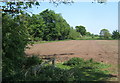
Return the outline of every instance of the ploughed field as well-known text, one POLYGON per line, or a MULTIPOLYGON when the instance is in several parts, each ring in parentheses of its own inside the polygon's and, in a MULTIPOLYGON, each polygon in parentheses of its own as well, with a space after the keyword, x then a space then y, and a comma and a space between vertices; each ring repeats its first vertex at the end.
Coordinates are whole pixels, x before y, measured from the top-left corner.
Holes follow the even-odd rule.
POLYGON ((56 62, 63 62, 70 59, 70 58, 77 57, 84 58, 85 60, 93 58, 92 59, 95 61, 113 65, 112 69, 109 70, 111 70, 115 73, 117 72, 118 56, 118 40, 70 40, 68 41, 63 41, 47 43, 35 44, 32 46, 30 46, 30 49, 26 49, 26 54, 30 56, 31 55, 36 55, 42 58, 55 57, 56 57, 56 62))

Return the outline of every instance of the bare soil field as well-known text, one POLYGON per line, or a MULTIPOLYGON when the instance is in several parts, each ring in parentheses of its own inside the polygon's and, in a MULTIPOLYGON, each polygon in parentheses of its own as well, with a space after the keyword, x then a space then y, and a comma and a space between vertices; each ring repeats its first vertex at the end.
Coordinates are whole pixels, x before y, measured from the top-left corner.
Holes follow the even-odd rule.
POLYGON ((40 57, 44 56, 48 56, 52 55, 50 56, 56 55, 57 58, 60 57, 58 61, 65 61, 68 57, 68 59, 74 57, 80 57, 86 59, 88 59, 93 58, 94 60, 110 64, 117 64, 118 60, 118 41, 116 40, 71 40, 69 41, 65 41, 53 42, 49 43, 35 44, 25 51, 27 55, 38 55, 40 57))
POLYGON ((116 71, 117 71, 118 57, 118 41, 116 40, 70 40, 68 41, 63 41, 47 43, 35 44, 25 51, 27 55, 36 55, 43 58, 44 57, 50 57, 55 56, 56 58, 56 62, 63 62, 71 58, 76 57, 84 58, 85 60, 87 59, 91 59, 91 58, 95 61, 101 62, 113 65, 116 66, 111 70, 116 71))

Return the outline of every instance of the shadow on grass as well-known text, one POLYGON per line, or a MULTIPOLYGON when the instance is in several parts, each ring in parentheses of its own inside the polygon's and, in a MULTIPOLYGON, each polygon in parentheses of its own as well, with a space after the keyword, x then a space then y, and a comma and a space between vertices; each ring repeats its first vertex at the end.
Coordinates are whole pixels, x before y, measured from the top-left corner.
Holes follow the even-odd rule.
POLYGON ((39 72, 38 74, 37 72, 37 76, 31 75, 30 75, 24 80, 31 81, 29 80, 42 81, 105 81, 110 78, 113 77, 109 74, 105 74, 107 73, 99 70, 97 70, 93 68, 94 69, 82 68, 76 67, 69 69, 63 69, 56 67, 55 67, 51 65, 43 67, 42 67, 39 72))
POLYGON ((107 81, 111 78, 113 77, 117 77, 112 75, 108 72, 110 71, 104 70, 101 69, 107 68, 110 66, 101 63, 95 62, 91 59, 86 61, 84 59, 78 58, 72 58, 72 59, 66 62, 62 63, 60 63, 59 67, 56 63, 56 66, 50 64, 45 66, 41 66, 36 74, 36 77, 31 71, 27 76, 27 77, 22 79, 22 80, 27 81, 77 81, 75 82, 83 81, 81 82, 85 81, 85 83, 89 83, 91 81, 103 81, 98 83, 110 83, 105 81, 107 81), (68 68, 65 68, 66 67, 68 68))

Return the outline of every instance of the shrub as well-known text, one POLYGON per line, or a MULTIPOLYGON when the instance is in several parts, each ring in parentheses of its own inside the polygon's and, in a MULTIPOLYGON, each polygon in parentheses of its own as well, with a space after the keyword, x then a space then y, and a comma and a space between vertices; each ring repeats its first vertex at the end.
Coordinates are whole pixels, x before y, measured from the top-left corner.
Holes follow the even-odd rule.
POLYGON ((65 65, 69 65, 69 66, 82 64, 84 63, 84 59, 80 58, 78 58, 74 57, 76 58, 72 58, 68 61, 62 64, 65 65))
POLYGON ((31 56, 33 57, 27 57, 24 63, 27 69, 28 68, 31 66, 38 65, 36 64, 41 64, 42 63, 42 59, 40 59, 40 58, 36 56, 31 56))
POLYGON ((36 41, 42 41, 42 38, 37 37, 33 39, 35 40, 34 41, 38 42, 36 41))
POLYGON ((113 31, 112 34, 112 38, 115 39, 120 39, 120 33, 117 29, 116 31, 113 31))

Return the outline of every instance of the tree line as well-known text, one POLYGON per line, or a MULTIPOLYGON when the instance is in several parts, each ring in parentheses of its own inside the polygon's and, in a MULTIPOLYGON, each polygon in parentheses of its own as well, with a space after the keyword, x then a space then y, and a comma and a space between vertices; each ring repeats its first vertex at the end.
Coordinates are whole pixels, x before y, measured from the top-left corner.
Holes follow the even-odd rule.
POLYGON ((71 39, 75 39, 79 38, 78 39, 84 36, 89 36, 93 38, 96 36, 101 38, 99 39, 109 39, 111 37, 113 39, 119 39, 120 37, 120 32, 118 30, 114 30, 111 35, 111 33, 110 33, 108 29, 104 29, 100 30, 100 31, 99 35, 92 34, 91 32, 87 32, 86 27, 81 25, 79 26, 75 26, 75 28, 71 27, 67 22, 62 16, 63 15, 59 14, 56 13, 52 10, 47 9, 45 10, 40 13, 35 15, 34 13, 31 18, 30 16, 27 18, 30 18, 29 23, 30 26, 27 27, 30 27, 31 31, 30 33, 33 37, 35 39, 32 39, 37 41, 38 40, 52 41, 57 40, 71 39))
MULTIPOLYGON (((86 36, 95 37, 96 35, 91 33, 89 32, 87 32, 86 27, 85 27, 81 25, 79 26, 75 26, 75 28, 71 27, 67 22, 62 16, 63 15, 59 14, 56 13, 52 10, 47 9, 38 14, 34 14, 31 16, 27 13, 19 15, 12 17, 12 16, 7 14, 3 14, 3 21, 5 24, 4 20, 9 21, 11 20, 14 23, 15 23, 15 27, 16 26, 23 27, 23 26, 26 27, 26 30, 27 31, 22 33, 27 34, 28 38, 27 36, 28 40, 38 41, 40 40, 51 41, 58 40, 73 39, 82 38, 80 37, 86 36), (16 23, 19 20, 20 23, 16 23), (6 19, 9 18, 9 20, 6 19), (21 24, 22 22, 22 25, 21 24)), ((113 31, 113 32, 111 35, 108 29, 103 29, 100 31, 100 35, 97 35, 98 36, 101 38, 108 39, 110 38, 108 37, 113 37, 111 38, 116 39, 120 38, 120 34, 118 30, 113 31)), ((13 23, 9 24, 8 25, 14 26, 14 25, 14 24, 12 25, 11 24, 13 23)), ((4 34, 4 30, 7 31, 4 28, 3 32, 4 34)), ((6 25, 5 25, 6 27, 8 26, 6 25)), ((21 29, 24 30, 25 30, 25 29, 21 29)), ((17 30, 19 30, 18 28, 17 30)))

